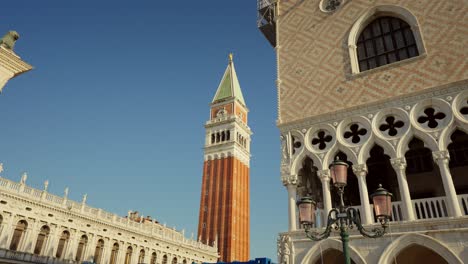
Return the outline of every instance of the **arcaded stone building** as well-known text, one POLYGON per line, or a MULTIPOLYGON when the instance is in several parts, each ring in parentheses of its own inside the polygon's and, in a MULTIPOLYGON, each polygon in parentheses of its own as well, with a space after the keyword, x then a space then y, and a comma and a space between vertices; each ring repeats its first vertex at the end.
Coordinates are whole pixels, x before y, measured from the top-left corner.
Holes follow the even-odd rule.
POLYGON ((387 0, 259 0, 257 8, 259 13, 258 27, 275 49, 277 57, 278 119, 282 145, 281 179, 288 192, 289 214, 289 230, 280 234, 278 250, 281 263, 334 263, 333 259, 341 260, 341 243, 337 235, 319 242, 310 242, 297 222, 296 200, 311 195, 321 211, 315 226, 320 232, 327 213, 337 202, 336 191, 330 183, 329 165, 337 156, 349 164, 348 184, 345 190, 345 203, 357 209, 364 224, 369 228, 377 224, 369 195, 380 183, 394 194, 393 213, 389 233, 380 239, 363 238, 357 231, 351 231, 350 242, 351 258, 354 263, 416 263, 459 263, 468 260, 468 252, 466 242, 468 222, 468 59, 468 7, 466 1, 458 0, 437 1, 387 0))
POLYGON ((220 255, 220 261, 226 262, 239 261, 248 261, 250 252, 250 207, 249 180, 250 162, 250 137, 252 133, 247 124, 248 118, 248 112, 235 69, 231 54, 229 58, 229 62, 215 95, 211 103, 210 120, 205 123, 206 133, 203 174, 199 218, 198 233, 200 238, 204 243, 217 245, 220 255))

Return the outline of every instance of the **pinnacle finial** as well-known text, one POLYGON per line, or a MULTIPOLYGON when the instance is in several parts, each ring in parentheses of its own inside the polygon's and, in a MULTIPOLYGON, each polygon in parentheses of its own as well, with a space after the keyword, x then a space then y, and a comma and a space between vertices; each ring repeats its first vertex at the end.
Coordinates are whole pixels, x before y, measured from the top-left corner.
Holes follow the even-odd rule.
POLYGON ((233 53, 229 53, 229 62, 231 63, 233 60, 233 53))

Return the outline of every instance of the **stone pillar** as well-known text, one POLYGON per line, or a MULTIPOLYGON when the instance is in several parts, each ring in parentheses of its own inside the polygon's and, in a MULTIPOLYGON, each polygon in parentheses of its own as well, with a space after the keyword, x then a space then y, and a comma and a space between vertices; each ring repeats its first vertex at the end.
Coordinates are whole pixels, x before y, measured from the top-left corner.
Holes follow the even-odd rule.
POLYGON ((132 264, 136 264, 138 263, 139 255, 141 249, 139 249, 137 245, 132 245, 133 250, 132 255, 131 262, 132 264))
POLYGON ((322 223, 322 225, 326 225, 326 219, 329 212, 332 208, 332 204, 330 188, 330 170, 322 170, 317 172, 322 184, 323 200, 324 219, 325 223, 322 223))
POLYGON ((119 248, 117 256, 117 260, 116 263, 119 264, 124 263, 126 252, 126 247, 125 243, 121 242, 119 242, 119 248))
POLYGON ((353 171, 356 176, 358 180, 360 192, 361 209, 360 214, 361 212, 361 222, 365 225, 372 224, 373 222, 371 209, 369 201, 369 196, 367 188, 366 179, 367 174, 368 172, 367 165, 365 164, 361 164, 357 165, 353 165, 353 171))
POLYGON ((104 240, 104 247, 103 252, 101 258, 101 263, 104 264, 108 264, 110 260, 110 257, 112 252, 113 242, 108 238, 103 238, 104 240))
POLYGON ((163 255, 164 255, 163 252, 159 251, 157 253, 156 260, 156 264, 160 264, 162 263, 163 255))
POLYGON ((280 178, 282 178, 283 185, 286 186, 288 193, 288 211, 289 227, 289 231, 292 231, 297 230, 297 219, 296 206, 297 184, 297 175, 284 175, 280 178))
POLYGON ((80 233, 75 230, 69 230, 70 234, 70 237, 64 257, 64 259, 74 261, 77 249, 77 245, 78 243, 80 238, 79 234, 80 233))
POLYGON ((26 242, 22 245, 24 246, 23 251, 29 253, 33 254, 36 244, 38 236, 40 232, 41 227, 40 223, 37 222, 39 221, 35 221, 33 225, 29 228, 27 230, 27 236, 24 237, 24 242, 26 242))
POLYGON ((51 257, 55 257, 55 252, 58 245, 59 237, 61 235, 59 231, 60 231, 60 228, 57 226, 53 227, 49 226, 51 230, 48 240, 47 247, 45 251, 44 250, 44 255, 47 256, 51 257))
POLYGON ((13 235, 14 230, 16 226, 15 217, 12 215, 9 216, 4 218, 4 223, 2 223, 3 227, 3 229, 0 238, 0 248, 4 248, 9 249, 13 235))
POLYGON ((447 204, 449 211, 449 216, 456 217, 461 217, 462 215, 460 206, 455 188, 449 167, 449 160, 450 158, 449 153, 446 149, 442 151, 436 151, 432 153, 434 161, 437 163, 440 170, 441 176, 443 183, 447 204))
POLYGON ((94 255, 96 247, 96 242, 97 242, 95 234, 88 234, 88 239, 91 235, 91 237, 88 241, 88 245, 85 250, 85 255, 84 253, 83 261, 91 261, 92 258, 94 262, 94 255))
POLYGON ((398 182, 400 195, 402 202, 403 216, 404 220, 410 221, 415 220, 414 210, 411 198, 408 184, 406 174, 406 159, 403 157, 399 158, 395 158, 390 160, 393 167, 397 175, 398 182))

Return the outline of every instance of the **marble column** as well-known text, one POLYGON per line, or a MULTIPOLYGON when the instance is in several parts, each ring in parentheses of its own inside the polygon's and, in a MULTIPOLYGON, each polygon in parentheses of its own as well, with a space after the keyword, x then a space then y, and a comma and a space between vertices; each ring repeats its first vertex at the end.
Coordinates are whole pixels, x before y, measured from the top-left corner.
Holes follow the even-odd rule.
POLYGON ((94 234, 88 234, 88 243, 87 247, 86 247, 84 256, 83 261, 89 261, 94 260, 94 255, 96 247, 97 239, 96 235, 94 234), (89 239, 90 235, 91 237, 91 239, 89 239))
POLYGON ((442 151, 436 151, 432 153, 434 161, 436 162, 439 168, 442 180, 446 198, 447 204, 449 211, 449 216, 454 217, 461 217, 462 213, 453 181, 449 167, 449 160, 450 158, 449 153, 446 149, 442 151))
POLYGON ((289 231, 292 231, 297 230, 297 218, 296 207, 297 185, 297 175, 284 175, 280 178, 282 178, 283 185, 286 186, 288 193, 288 213, 289 227, 289 231))
POLYGON ((330 188, 330 170, 322 170, 317 172, 319 177, 321 181, 322 186, 323 198, 324 222, 322 222, 322 225, 326 225, 326 219, 329 212, 332 208, 332 202, 330 188))
POLYGON ((45 256, 54 257, 55 257, 55 250, 58 244, 60 233, 60 228, 56 226, 54 227, 49 226, 51 230, 48 240, 48 244, 46 248, 46 250, 44 254, 45 256))
POLYGON ((400 196, 402 200, 402 205, 403 219, 409 221, 415 220, 414 209, 412 202, 406 175, 406 159, 403 157, 399 158, 395 158, 390 160, 393 167, 397 175, 398 184, 399 188, 400 196))
POLYGON ((25 242, 24 246, 23 251, 26 252, 33 254, 36 245, 37 239, 41 229, 42 225, 36 221, 35 221, 31 228, 28 228, 27 236, 23 237, 25 238, 25 242))
POLYGON ((14 231, 19 220, 18 218, 12 215, 10 215, 10 217, 8 219, 4 220, 6 222, 4 230, 4 236, 0 242, 3 242, 4 240, 3 248, 9 249, 13 238, 14 231))
POLYGON ((356 176, 358 180, 360 194, 361 208, 361 222, 365 225, 372 224, 373 222, 371 209, 369 201, 369 196, 366 181, 366 177, 368 172, 367 165, 365 164, 360 164, 358 165, 353 165, 353 171, 356 176))
POLYGON ((126 248, 125 243, 121 242, 119 242, 119 247, 117 256, 117 260, 116 263, 119 264, 124 263, 126 252, 126 248))
POLYGON ((70 233, 70 237, 64 257, 64 259, 74 261, 77 249, 77 246, 79 242, 80 236, 79 232, 78 232, 75 230, 69 230, 70 233))
POLYGON ((108 264, 110 260, 110 257, 111 255, 114 242, 108 238, 103 238, 104 242, 104 247, 101 258, 101 264, 108 264))

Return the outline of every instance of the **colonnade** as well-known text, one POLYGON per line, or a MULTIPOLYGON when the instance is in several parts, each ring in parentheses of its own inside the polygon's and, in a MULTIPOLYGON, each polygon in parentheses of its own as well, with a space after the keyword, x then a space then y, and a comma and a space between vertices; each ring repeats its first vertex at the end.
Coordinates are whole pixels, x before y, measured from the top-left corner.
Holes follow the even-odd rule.
MULTIPOLYGON (((450 158, 448 149, 440 151, 433 151, 432 156, 434 161, 438 166, 442 180, 449 217, 459 217, 463 215, 452 178, 449 166, 449 160, 450 158)), ((407 165, 405 156, 390 159, 392 166, 396 173, 402 205, 402 213, 404 221, 412 221, 416 219, 410 192, 406 175, 406 167, 407 165)), ((374 223, 371 205, 369 202, 369 192, 367 188, 366 178, 368 171, 366 164, 357 164, 352 166, 353 171, 357 178, 359 186, 359 190, 361 205, 361 220, 363 224, 368 225, 374 223)), ((288 207, 289 231, 297 230, 297 223, 298 219, 296 205, 298 181, 298 175, 292 174, 282 176, 282 181, 288 192, 288 207)), ((317 175, 320 179, 322 184, 323 198, 323 209, 327 214, 332 208, 330 185, 330 170, 317 170, 317 175)))
POLYGON ((182 256, 140 245, 106 237, 91 233, 83 232, 57 225, 52 224, 48 224, 42 221, 34 219, 25 219, 20 216, 4 213, 0 215, 0 248, 2 248, 34 254, 41 231, 46 226, 49 231, 45 234, 43 242, 40 246, 39 255, 71 261, 91 261, 96 263, 115 264, 113 263, 135 264, 139 263, 170 264, 167 262, 175 263, 191 263, 196 261, 182 256), (18 229, 19 223, 26 224, 23 230, 18 229), (60 241, 64 233, 69 234, 64 241, 60 241), (12 242, 17 243, 16 248, 12 248, 12 242))

